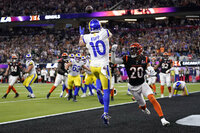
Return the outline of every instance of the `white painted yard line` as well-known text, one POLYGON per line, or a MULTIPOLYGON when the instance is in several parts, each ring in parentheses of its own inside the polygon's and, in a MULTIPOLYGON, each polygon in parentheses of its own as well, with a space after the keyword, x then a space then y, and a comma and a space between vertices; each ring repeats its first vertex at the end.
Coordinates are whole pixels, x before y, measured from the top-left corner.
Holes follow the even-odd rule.
MULTIPOLYGON (((25 119, 21 119, 17 120, 4 122, 0 123, 0 125, 4 125, 7 124, 20 122, 25 121, 38 119, 50 117, 55 116, 67 114, 70 114, 80 112, 94 110, 99 109, 104 107, 102 106, 97 106, 99 107, 94 107, 92 108, 79 110, 68 112, 59 113, 55 114, 47 115, 35 117, 25 119)), ((134 103, 136 103, 136 101, 132 102, 129 102, 117 104, 111 105, 109 106, 112 107, 118 106, 134 103)), ((191 93, 192 95, 192 93, 196 93, 200 92, 200 91, 196 91, 191 93)), ((160 98, 155 98, 158 99, 163 99, 159 97, 160 98)), ((165 98, 167 98, 166 96, 165 98)), ((147 99, 146 101, 148 101, 147 99)))

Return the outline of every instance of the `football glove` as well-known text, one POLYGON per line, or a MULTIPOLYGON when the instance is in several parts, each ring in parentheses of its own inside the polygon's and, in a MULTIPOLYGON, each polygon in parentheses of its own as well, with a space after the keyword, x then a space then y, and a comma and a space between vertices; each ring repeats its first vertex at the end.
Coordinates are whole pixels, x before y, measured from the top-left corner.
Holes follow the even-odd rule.
POLYGON ((114 44, 111 49, 112 52, 115 52, 117 49, 118 45, 116 44, 114 44))
POLYGON ((84 31, 85 29, 84 26, 82 30, 81 26, 79 26, 79 31, 80 35, 84 35, 84 31))

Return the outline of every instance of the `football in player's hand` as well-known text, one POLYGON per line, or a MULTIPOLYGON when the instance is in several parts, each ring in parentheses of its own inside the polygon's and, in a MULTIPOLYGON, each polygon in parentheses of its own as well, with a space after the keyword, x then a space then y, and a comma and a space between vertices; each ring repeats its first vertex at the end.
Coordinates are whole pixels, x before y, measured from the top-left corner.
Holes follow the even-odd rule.
POLYGON ((92 13, 93 11, 93 7, 90 5, 88 5, 88 7, 87 5, 85 9, 86 13, 92 13))

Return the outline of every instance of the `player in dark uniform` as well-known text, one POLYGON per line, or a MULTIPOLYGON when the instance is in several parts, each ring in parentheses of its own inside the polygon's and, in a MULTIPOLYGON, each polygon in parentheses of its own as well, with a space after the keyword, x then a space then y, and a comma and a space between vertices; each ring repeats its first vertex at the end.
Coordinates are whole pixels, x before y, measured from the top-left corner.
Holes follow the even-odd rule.
POLYGON ((117 92, 117 91, 114 87, 114 77, 115 69, 117 68, 117 64, 113 64, 111 61, 111 53, 109 53, 109 60, 110 60, 109 64, 111 72, 112 77, 111 80, 111 85, 110 89, 111 87, 110 93, 111 97, 111 101, 114 101, 114 94, 118 93, 117 92))
POLYGON ((5 74, 3 75, 8 76, 9 74, 9 86, 6 93, 2 98, 6 98, 12 88, 13 92, 14 90, 15 96, 14 98, 17 98, 19 95, 14 87, 14 85, 17 81, 20 76, 20 72, 22 68, 21 63, 20 64, 17 60, 17 56, 15 55, 12 56, 12 61, 8 63, 8 69, 7 67, 5 74), (10 71, 10 75, 9 73, 10 71))
POLYGON ((161 98, 164 97, 164 88, 165 82, 167 86, 169 91, 169 97, 173 96, 171 94, 171 82, 170 73, 167 73, 167 71, 171 68, 173 64, 172 63, 172 59, 171 61, 168 57, 168 53, 166 52, 164 53, 163 54, 163 58, 160 59, 159 63, 155 68, 156 70, 159 66, 161 69, 159 76, 160 75, 161 88, 160 86, 161 92, 161 98))
POLYGON ((149 115, 150 113, 151 112, 147 109, 145 100, 144 99, 143 95, 149 99, 149 100, 153 105, 155 110, 159 116, 161 120, 162 125, 164 126, 168 126, 170 123, 165 119, 160 105, 156 99, 155 98, 153 93, 151 89, 144 79, 145 71, 146 70, 148 65, 149 65, 149 61, 148 57, 142 55, 142 53, 143 49, 141 45, 137 43, 135 43, 130 46, 130 56, 123 56, 123 58, 115 58, 115 52, 117 48, 117 45, 113 45, 112 48, 112 54, 111 61, 115 64, 124 64, 129 78, 129 82, 128 86, 130 90, 130 91, 135 98, 139 105, 139 107, 144 113, 149 115))
MULTIPOLYGON (((51 94, 54 90, 56 87, 57 89, 58 84, 59 85, 63 80, 66 87, 67 85, 67 76, 64 75, 68 72, 65 70, 65 66, 68 62, 68 55, 67 53, 63 53, 62 56, 63 57, 59 60, 58 61, 58 69, 57 67, 58 72, 56 77, 54 85, 52 87, 47 95, 47 99, 49 98, 51 94)), ((68 89, 66 89, 67 94, 68 93, 68 89)))

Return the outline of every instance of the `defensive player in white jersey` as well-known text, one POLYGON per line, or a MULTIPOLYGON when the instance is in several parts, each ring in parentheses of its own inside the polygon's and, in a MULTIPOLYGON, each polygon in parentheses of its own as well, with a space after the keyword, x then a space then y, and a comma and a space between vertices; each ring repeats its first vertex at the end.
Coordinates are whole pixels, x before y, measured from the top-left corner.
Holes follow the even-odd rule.
POLYGON ((147 78, 148 84, 154 91, 154 95, 156 95, 156 85, 155 87, 156 80, 156 76, 157 72, 155 72, 154 67, 153 68, 149 62, 149 66, 148 66, 146 71, 147 75, 147 78))
MULTIPOLYGON (((92 84, 95 80, 96 82, 96 79, 94 75, 93 75, 91 71, 87 71, 86 69, 85 74, 86 72, 85 81, 84 92, 82 96, 80 97, 86 97, 87 87, 89 87, 89 91, 90 93, 88 94, 93 95, 94 95, 92 90, 93 86, 92 84)), ((89 68, 90 66, 90 61, 87 57, 87 59, 85 59, 85 66, 89 68)))
POLYGON ((24 82, 23 83, 23 84, 25 87, 30 93, 28 96, 28 97, 33 98, 35 98, 35 94, 34 96, 32 89, 30 85, 37 79, 37 75, 35 67, 35 64, 33 60, 32 61, 32 57, 31 54, 27 54, 26 57, 26 67, 25 72, 27 75, 27 76, 24 82))
POLYGON ((189 92, 186 86, 186 83, 183 81, 178 81, 173 84, 172 96, 179 96, 178 93, 178 91, 183 91, 182 96, 190 95, 189 94, 189 92))
POLYGON ((82 46, 86 46, 90 54, 91 60, 90 66, 91 70, 91 71, 95 76, 97 78, 96 82, 97 90, 97 95, 101 104, 104 104, 104 112, 101 118, 103 119, 104 123, 104 124, 108 125, 109 123, 110 116, 108 114, 109 105, 110 89, 110 79, 109 60, 109 38, 113 36, 112 35, 108 29, 106 29, 102 28, 101 23, 96 19, 92 19, 89 23, 89 29, 90 33, 88 34, 84 34, 84 27, 82 30, 81 26, 79 29, 80 33, 81 37, 80 35, 79 45, 82 46), (102 84, 104 95, 105 96, 102 96, 101 91, 101 84, 102 84))
POLYGON ((67 70, 69 69, 68 80, 68 85, 69 93, 68 100, 70 100, 73 96, 73 101, 76 102, 77 102, 76 97, 78 94, 78 92, 81 86, 81 82, 80 71, 82 68, 87 69, 89 72, 90 70, 89 68, 85 66, 83 61, 81 61, 81 56, 80 54, 76 54, 75 60, 70 60, 72 61, 68 63, 65 67, 66 71, 67 70), (74 97, 73 95, 72 97, 72 90, 74 85, 75 87, 74 97))

